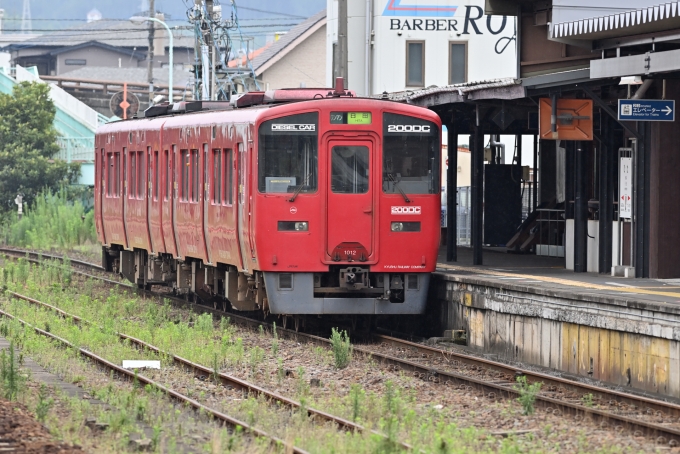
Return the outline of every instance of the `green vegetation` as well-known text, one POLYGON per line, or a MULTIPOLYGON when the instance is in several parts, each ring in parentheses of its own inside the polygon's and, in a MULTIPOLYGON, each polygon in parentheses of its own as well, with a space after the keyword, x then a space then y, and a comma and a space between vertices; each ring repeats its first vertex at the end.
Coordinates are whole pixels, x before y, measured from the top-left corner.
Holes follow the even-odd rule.
POLYGON ((57 133, 53 126, 56 110, 49 96, 49 88, 48 84, 23 82, 14 86, 12 95, 0 93, 0 213, 16 212, 15 197, 19 194, 23 194, 23 201, 30 206, 41 191, 46 189, 55 192, 63 185, 75 182, 80 172, 79 164, 69 164, 52 158, 59 150, 56 142, 57 133))
POLYGON ((335 361, 335 366, 339 369, 347 368, 351 359, 352 349, 349 338, 346 331, 339 331, 332 327, 332 333, 330 338, 335 361))
POLYGON ((70 250, 80 245, 96 243, 96 234, 94 224, 94 211, 85 212, 84 208, 80 201, 71 202, 68 192, 63 188, 54 194, 50 190, 40 193, 21 219, 16 219, 4 228, 4 240, 7 244, 41 250, 48 250, 54 247, 64 250, 70 250))
POLYGON ((534 413, 534 405, 536 397, 540 391, 542 384, 541 382, 536 382, 532 384, 528 384, 526 377, 524 375, 517 377, 515 388, 519 393, 520 395, 517 399, 522 406, 524 415, 530 415, 534 413))
MULTIPOLYGON (((49 324, 51 332, 115 362, 125 359, 158 359, 153 352, 133 348, 128 342, 121 342, 115 332, 122 332, 151 343, 164 350, 209 367, 214 371, 222 370, 299 400, 301 408, 295 411, 270 403, 267 398, 226 390, 209 380, 190 377, 173 367, 170 359, 161 356, 162 370, 142 373, 173 387, 180 385, 183 392, 221 411, 311 452, 326 453, 383 453, 402 452, 400 442, 409 443, 415 452, 479 453, 509 453, 572 450, 575 446, 562 444, 564 428, 545 434, 498 439, 486 430, 468 426, 476 424, 472 419, 462 420, 460 412, 475 413, 444 402, 435 406, 439 398, 447 399, 447 392, 433 399, 423 399, 422 382, 415 378, 387 372, 368 361, 356 360, 350 371, 338 372, 342 380, 325 379, 322 386, 310 384, 310 378, 318 374, 320 367, 332 370, 333 351, 329 347, 325 361, 313 361, 322 356, 317 347, 280 339, 276 355, 268 346, 272 339, 232 324, 225 318, 214 324, 212 318, 174 309, 166 302, 143 299, 120 289, 95 285, 75 274, 71 285, 64 284, 60 274, 53 273, 54 264, 46 260, 39 266, 20 261, 5 261, 0 273, 8 287, 91 321, 94 325, 75 325, 70 320, 21 300, 0 297, 0 307, 36 326, 49 324), (344 432, 307 415, 308 408, 316 408, 359 423, 365 427, 386 434, 386 439, 370 433, 344 432), (291 354, 311 359, 307 370, 289 362, 291 354), (370 374, 370 382, 362 376, 361 367, 370 374)), ((92 395, 116 406, 121 411, 101 418, 112 427, 120 427, 124 437, 133 430, 135 420, 143 420, 151 427, 164 427, 159 437, 175 436, 181 439, 192 432, 173 411, 158 414, 151 402, 160 400, 157 391, 145 387, 123 392, 113 379, 106 385, 99 375, 92 395), (180 424, 172 429, 168 426, 173 420, 180 424)), ((56 348, 53 343, 12 321, 0 319, 0 333, 5 331, 28 355, 89 388, 87 366, 74 367, 84 362, 73 351, 56 348)), ((205 451, 224 452, 229 448, 241 452, 266 452, 272 448, 260 440, 253 446, 243 442, 251 439, 246 432, 219 433, 205 451)), ((489 408, 489 416, 498 415, 498 423, 506 426, 516 421, 520 409, 505 402, 489 408)), ((612 446, 603 451, 586 439, 580 452, 621 452, 621 446, 612 446)), ((349 356, 352 349, 346 332, 333 331, 349 356)))
POLYGON ((47 387, 43 384, 41 384, 40 389, 38 396, 38 400, 35 411, 37 420, 42 423, 44 423, 48 413, 54 403, 53 399, 48 397, 47 391, 47 387))
POLYGON ((10 342, 8 353, 4 350, 0 353, 0 385, 2 386, 3 396, 9 400, 15 400, 24 381, 19 372, 19 367, 15 352, 14 343, 10 342))

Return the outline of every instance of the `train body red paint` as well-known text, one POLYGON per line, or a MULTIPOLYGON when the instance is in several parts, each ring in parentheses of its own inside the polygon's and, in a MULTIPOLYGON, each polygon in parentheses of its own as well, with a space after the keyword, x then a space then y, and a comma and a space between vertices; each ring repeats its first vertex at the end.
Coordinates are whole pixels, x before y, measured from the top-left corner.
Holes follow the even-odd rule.
MULTIPOLYGON (((260 310, 276 314, 418 314, 424 311, 430 273, 434 271, 439 241, 441 123, 437 115, 426 109, 380 100, 340 96, 317 97, 317 99, 171 114, 117 122, 100 127, 96 134, 95 217, 105 268, 118 271, 140 286, 169 285, 179 293, 193 293, 205 300, 228 302, 237 310, 260 310)), ((297 97, 313 97, 301 89, 297 97)), ((284 91, 287 97, 295 99, 295 92, 284 91)))

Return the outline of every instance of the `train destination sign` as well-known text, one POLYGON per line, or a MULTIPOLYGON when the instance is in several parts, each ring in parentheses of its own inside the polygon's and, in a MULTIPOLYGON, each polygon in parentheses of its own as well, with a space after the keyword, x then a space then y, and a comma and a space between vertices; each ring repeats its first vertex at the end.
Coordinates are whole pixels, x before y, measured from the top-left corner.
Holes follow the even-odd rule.
POLYGON ((618 120, 648 121, 675 121, 675 100, 656 100, 634 99, 618 99, 618 120))
POLYGON ((370 125, 372 122, 372 116, 371 112, 331 112, 330 117, 330 124, 366 125, 370 125))

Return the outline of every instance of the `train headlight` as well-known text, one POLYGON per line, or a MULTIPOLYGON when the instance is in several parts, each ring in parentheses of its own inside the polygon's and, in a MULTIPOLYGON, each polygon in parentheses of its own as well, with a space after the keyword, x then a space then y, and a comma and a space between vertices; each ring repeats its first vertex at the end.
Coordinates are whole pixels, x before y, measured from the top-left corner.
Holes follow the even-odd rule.
POLYGON ((305 232, 309 230, 308 221, 278 221, 278 231, 296 231, 305 232))
POLYGON ((391 231, 396 232, 421 232, 421 222, 391 222, 391 231))

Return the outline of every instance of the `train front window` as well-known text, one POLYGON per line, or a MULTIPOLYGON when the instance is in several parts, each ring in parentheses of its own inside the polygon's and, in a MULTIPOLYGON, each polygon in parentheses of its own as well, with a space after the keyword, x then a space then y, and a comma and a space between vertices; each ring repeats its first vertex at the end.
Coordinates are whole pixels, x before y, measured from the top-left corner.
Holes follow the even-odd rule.
POLYGON ((388 193, 425 194, 439 194, 439 169, 440 151, 439 128, 435 123, 413 117, 389 113, 385 113, 383 119, 383 192, 388 193))
POLYGON ((259 128, 258 177, 258 183, 259 191, 265 193, 308 193, 317 191, 318 181, 318 113, 307 113, 279 118, 263 122, 259 128))

